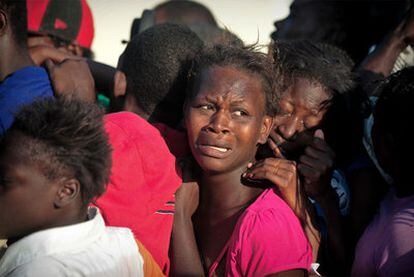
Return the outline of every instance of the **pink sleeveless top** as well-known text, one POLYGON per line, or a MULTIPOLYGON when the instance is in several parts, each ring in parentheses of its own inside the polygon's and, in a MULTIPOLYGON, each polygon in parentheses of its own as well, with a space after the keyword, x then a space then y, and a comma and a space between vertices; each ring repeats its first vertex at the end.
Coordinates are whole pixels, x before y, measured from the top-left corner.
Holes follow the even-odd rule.
POLYGON ((213 276, 221 260, 225 257, 225 276, 263 276, 284 271, 296 269, 300 269, 309 270, 312 260, 312 250, 304 232, 298 219, 288 205, 275 193, 273 189, 267 189, 257 198, 255 202, 248 207, 240 217, 230 238, 218 257, 213 263, 209 271, 209 276, 213 276))

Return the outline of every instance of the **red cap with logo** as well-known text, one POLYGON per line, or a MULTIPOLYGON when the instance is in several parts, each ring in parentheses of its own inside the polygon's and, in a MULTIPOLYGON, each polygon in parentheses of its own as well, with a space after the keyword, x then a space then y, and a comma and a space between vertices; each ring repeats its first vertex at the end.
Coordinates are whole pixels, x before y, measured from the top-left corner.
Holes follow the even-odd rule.
POLYGON ((72 0, 68 1, 58 0, 27 0, 28 26, 28 31, 30 32, 55 36, 63 40, 70 42, 75 42, 85 48, 90 49, 93 40, 94 34, 93 17, 90 8, 85 0, 72 0))

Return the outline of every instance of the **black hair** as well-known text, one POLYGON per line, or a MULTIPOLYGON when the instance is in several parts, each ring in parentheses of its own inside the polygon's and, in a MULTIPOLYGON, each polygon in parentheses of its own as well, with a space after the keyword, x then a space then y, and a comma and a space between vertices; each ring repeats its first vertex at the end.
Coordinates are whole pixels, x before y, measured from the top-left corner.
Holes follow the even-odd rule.
POLYGON ((191 1, 185 0, 176 0, 172 1, 166 1, 158 5, 154 8, 155 12, 162 12, 166 22, 185 25, 192 24, 197 22, 200 23, 200 22, 207 23, 213 25, 217 25, 216 21, 213 15, 209 9, 203 5, 199 3, 191 1))
POLYGON ((321 124, 318 128, 322 128, 325 133, 326 140, 336 153, 337 160, 336 161, 339 165, 343 165, 351 161, 359 148, 360 142, 360 137, 354 134, 355 129, 353 120, 350 116, 349 92, 354 88, 353 62, 347 54, 336 46, 304 40, 294 40, 292 41, 276 41, 271 45, 271 50, 275 60, 275 75, 281 91, 286 92, 295 82, 296 78, 303 78, 310 81, 319 83, 329 96, 328 100, 322 103, 320 108, 326 109, 326 113, 321 124))
POLYGON ((13 36, 17 44, 22 47, 27 47, 27 9, 25 0, 0 0, 0 10, 3 10, 7 15, 8 19, 10 23, 10 26, 13 32, 13 36))
POLYGON ((359 63, 368 55, 370 47, 379 43, 389 31, 396 27, 403 17, 407 10, 410 0, 398 0, 388 1, 376 0, 354 1, 323 1, 293 0, 290 9, 290 14, 285 18, 279 21, 275 22, 276 31, 272 33, 271 37, 275 40, 291 40, 306 39, 318 42, 328 43, 342 48, 350 55, 357 64, 359 63))
POLYGON ((23 135, 25 145, 19 145, 19 151, 27 151, 29 157, 39 166, 46 177, 51 180, 67 176, 77 179, 81 185, 81 195, 84 206, 88 204, 103 193, 109 180, 111 165, 111 148, 109 144, 108 137, 104 129, 103 112, 94 104, 90 104, 74 100, 69 100, 62 98, 46 98, 26 106, 16 115, 15 120, 5 136, 5 140, 16 135, 23 135))
POLYGON ((189 101, 196 95, 199 78, 202 71, 213 66, 231 66, 243 71, 256 75, 261 78, 263 90, 265 98, 265 111, 267 115, 274 116, 278 111, 278 100, 279 96, 274 81, 272 60, 265 54, 255 50, 254 46, 244 47, 238 47, 223 45, 217 45, 210 48, 207 48, 194 60, 192 68, 189 75, 189 84, 187 90, 187 97, 189 101))
POLYGON ((411 143, 412 145, 412 139, 409 133, 413 118, 414 88, 414 67, 408 67, 392 75, 386 79, 381 87, 381 94, 376 104, 374 112, 374 118, 375 124, 379 123, 383 132, 390 134, 395 141, 395 148, 400 156, 403 155, 406 157, 412 158, 408 153, 413 153, 411 143))
POLYGON ((199 36, 206 46, 213 46, 217 44, 221 44, 239 47, 243 47, 244 45, 243 41, 236 35, 227 29, 223 29, 213 25, 204 23, 197 23, 188 25, 189 28, 199 36))
POLYGON ((152 27, 146 30, 131 40, 128 45, 123 55, 123 60, 121 64, 121 69, 125 74, 127 78, 127 93, 133 95, 140 108, 155 121, 162 122, 174 127, 182 118, 182 108, 185 97, 185 90, 187 83, 187 76, 192 60, 203 48, 203 43, 196 34, 186 27, 172 24, 161 24, 152 27))
POLYGON ((295 41, 277 41, 271 46, 274 55, 277 77, 284 91, 294 83, 296 78, 302 78, 319 82, 330 95, 332 97, 338 94, 343 94, 351 89, 354 85, 352 70, 354 65, 352 60, 343 50, 331 45, 313 42, 305 40, 299 40, 295 41))

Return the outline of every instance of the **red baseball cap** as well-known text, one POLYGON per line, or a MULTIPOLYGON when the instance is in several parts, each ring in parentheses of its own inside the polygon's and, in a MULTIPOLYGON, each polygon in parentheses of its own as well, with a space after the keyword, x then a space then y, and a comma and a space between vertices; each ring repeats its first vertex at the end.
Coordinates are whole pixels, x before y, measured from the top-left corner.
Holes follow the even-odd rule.
POLYGON ((90 8, 85 0, 27 0, 28 28, 29 32, 51 35, 55 36, 66 41, 75 42, 85 48, 90 49, 93 40, 94 34, 93 17, 90 8))

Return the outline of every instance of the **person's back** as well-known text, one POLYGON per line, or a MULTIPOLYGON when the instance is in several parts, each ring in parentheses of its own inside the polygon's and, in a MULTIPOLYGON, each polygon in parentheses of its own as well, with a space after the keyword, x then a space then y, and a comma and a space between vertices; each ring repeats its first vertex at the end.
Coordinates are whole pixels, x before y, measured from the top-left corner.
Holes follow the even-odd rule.
POLYGON ((181 179, 175 170, 175 158, 169 151, 161 135, 156 128, 135 114, 128 112, 122 112, 105 115, 105 129, 108 134, 113 152, 113 162, 110 179, 105 193, 96 200, 96 206, 100 208, 106 223, 110 226, 121 226, 130 228, 136 237, 145 245, 164 272, 168 272, 169 265, 168 254, 174 211, 174 194, 181 183, 181 179))
POLYGON ((0 66, 0 136, 9 128, 13 121, 15 112, 16 114, 22 105, 30 103, 40 97, 47 97, 54 96, 47 73, 43 68, 36 67, 30 58, 26 43, 27 35, 26 1, 1 0, 0 3, 0 66))

